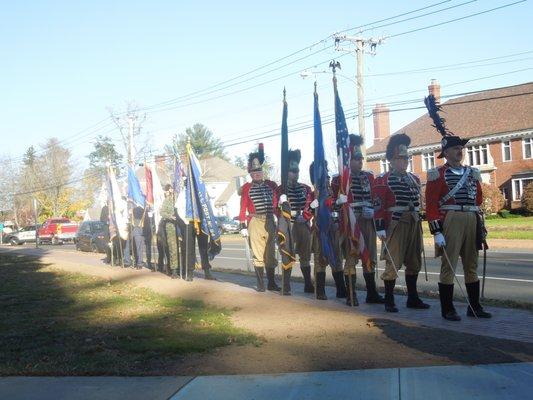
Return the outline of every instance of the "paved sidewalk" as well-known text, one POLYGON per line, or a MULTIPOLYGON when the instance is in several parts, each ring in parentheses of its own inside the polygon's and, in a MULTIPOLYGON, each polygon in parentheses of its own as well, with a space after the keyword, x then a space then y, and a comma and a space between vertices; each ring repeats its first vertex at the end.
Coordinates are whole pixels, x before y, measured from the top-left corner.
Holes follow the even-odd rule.
POLYGON ((477 398, 491 400, 530 398, 533 374, 533 363, 518 363, 514 364, 495 364, 472 366, 451 366, 340 371, 283 374, 183 377, 12 377, 0 378, 0 398, 14 400, 110 399, 197 400, 226 400, 253 399, 257 400, 284 399, 310 400, 347 399, 382 400, 386 399, 419 400, 460 400, 477 398))

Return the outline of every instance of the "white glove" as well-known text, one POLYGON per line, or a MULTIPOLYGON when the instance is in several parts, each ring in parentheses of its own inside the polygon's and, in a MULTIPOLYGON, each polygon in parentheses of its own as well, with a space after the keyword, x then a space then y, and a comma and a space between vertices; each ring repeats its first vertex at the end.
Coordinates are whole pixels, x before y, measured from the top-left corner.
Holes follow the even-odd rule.
POLYGON ((319 203, 318 199, 314 199, 310 204, 310 208, 312 209, 316 209, 319 205, 319 203))
POLYGON ((340 194, 336 202, 337 205, 341 205, 346 203, 348 199, 346 194, 340 194))
POLYGON ((439 232, 434 235, 434 239, 435 245, 439 247, 443 247, 446 246, 446 242, 444 237, 442 233, 439 232))
POLYGON ((249 236, 248 231, 248 229, 247 228, 242 228, 244 229, 241 229, 240 233, 244 238, 245 236, 245 238, 249 236))
POLYGON ((149 218, 152 218, 154 213, 152 211, 148 211, 147 215, 148 215, 149 218))
POLYGON ((287 202, 288 200, 286 195, 285 194, 281 194, 283 195, 280 195, 279 200, 279 204, 282 204, 287 202))
POLYGON ((386 238, 386 231, 384 230, 378 230, 376 233, 379 239, 381 240, 385 240, 386 238))
POLYGON ((362 212, 362 214, 363 218, 368 219, 372 219, 374 215, 374 209, 369 207, 363 207, 362 212))

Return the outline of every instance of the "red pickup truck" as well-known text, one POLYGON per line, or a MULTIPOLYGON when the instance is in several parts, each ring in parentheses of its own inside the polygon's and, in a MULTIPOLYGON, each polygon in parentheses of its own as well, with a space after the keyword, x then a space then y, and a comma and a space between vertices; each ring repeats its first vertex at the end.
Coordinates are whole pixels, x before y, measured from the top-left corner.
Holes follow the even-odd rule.
POLYGON ((64 242, 73 241, 78 230, 78 226, 76 222, 72 222, 67 218, 50 218, 46 220, 38 231, 38 239, 39 243, 44 243, 48 242, 52 244, 59 244, 64 242))

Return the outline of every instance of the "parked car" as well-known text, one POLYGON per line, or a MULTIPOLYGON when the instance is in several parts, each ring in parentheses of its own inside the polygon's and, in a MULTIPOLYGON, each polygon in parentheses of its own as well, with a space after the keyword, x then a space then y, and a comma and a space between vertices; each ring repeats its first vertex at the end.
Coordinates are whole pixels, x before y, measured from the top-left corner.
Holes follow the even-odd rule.
POLYGON ((240 226, 238 222, 225 216, 219 216, 221 217, 216 217, 220 229, 221 229, 222 233, 238 233, 240 230, 240 226))
POLYGON ((39 243, 44 243, 59 244, 64 242, 73 241, 78 230, 78 226, 75 222, 71 222, 68 218, 48 218, 38 231, 38 239, 39 243))
POLYGON ((76 250, 83 251, 89 251, 97 253, 105 253, 107 247, 109 242, 109 231, 107 225, 100 221, 84 221, 80 226, 74 240, 75 242, 76 250))
POLYGON ((36 239, 36 229, 40 229, 40 225, 30 225, 13 232, 6 237, 6 242, 8 242, 12 245, 21 245, 30 242, 34 243, 36 239))

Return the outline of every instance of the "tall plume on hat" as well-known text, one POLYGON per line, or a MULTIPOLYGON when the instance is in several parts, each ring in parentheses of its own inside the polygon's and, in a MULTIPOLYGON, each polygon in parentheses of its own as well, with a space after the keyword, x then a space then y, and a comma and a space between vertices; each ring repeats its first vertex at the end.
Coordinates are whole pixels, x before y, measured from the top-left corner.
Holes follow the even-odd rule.
POLYGON ((429 96, 425 97, 424 102, 428 111, 428 113, 433 122, 433 125, 437 130, 443 137, 455 135, 445 126, 445 119, 439 115, 439 112, 442 111, 441 106, 437 103, 434 95, 430 94, 429 96))
POLYGON ((257 159, 260 166, 262 166, 264 162, 265 158, 264 153, 264 145, 263 143, 259 143, 257 152, 253 152, 249 154, 248 163, 248 171, 250 171, 254 169, 253 167, 253 163, 254 159, 257 159))
POLYGON ((288 155, 289 163, 290 161, 294 161, 298 164, 300 163, 301 159, 301 151, 298 149, 294 150, 289 150, 288 155))
POLYGON ((360 146, 364 143, 364 139, 361 135, 351 134, 349 136, 350 143, 350 147, 360 146))
POLYGON ((399 133, 401 134, 395 134, 391 136, 390 137, 389 141, 386 148, 386 157, 389 161, 390 160, 394 157, 395 149, 399 146, 403 145, 407 147, 410 145, 411 141, 410 137, 404 133, 399 133))

